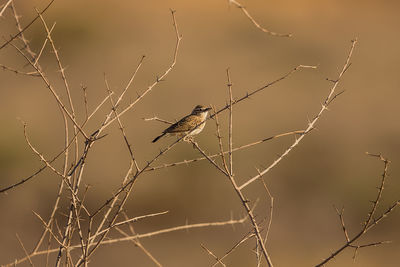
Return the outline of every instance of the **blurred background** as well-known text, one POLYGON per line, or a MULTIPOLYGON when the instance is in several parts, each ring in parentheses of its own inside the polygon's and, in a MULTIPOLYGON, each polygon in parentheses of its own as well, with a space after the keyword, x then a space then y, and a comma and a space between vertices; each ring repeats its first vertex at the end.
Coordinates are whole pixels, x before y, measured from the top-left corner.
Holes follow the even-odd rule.
MULTIPOLYGON (((86 85, 90 112, 106 95, 104 72, 113 91, 120 94, 143 54, 147 57, 121 107, 125 107, 161 75, 171 62, 175 44, 175 36, 170 9, 174 9, 180 32, 183 36, 176 66, 171 73, 122 119, 140 166, 176 139, 165 138, 154 144, 150 141, 167 126, 159 122, 142 120, 154 116, 173 121, 187 114, 198 104, 224 106, 228 100, 226 69, 230 67, 234 97, 239 97, 285 74, 299 64, 319 66, 316 70, 307 69, 299 71, 283 81, 234 106, 234 148, 283 132, 304 129, 320 108, 332 85, 326 78, 335 79, 344 64, 352 39, 359 38, 351 66, 337 89, 345 91, 322 117, 317 126, 289 156, 264 177, 274 199, 274 213, 267 247, 275 266, 308 266, 317 264, 345 242, 340 223, 333 206, 345 207, 345 220, 350 236, 358 232, 376 195, 383 167, 379 160, 366 156, 364 152, 381 153, 391 160, 388 180, 378 214, 399 198, 400 172, 399 75, 400 51, 398 1, 345 1, 335 0, 261 1, 250 0, 241 2, 262 26, 276 32, 294 34, 290 39, 273 37, 258 30, 239 9, 225 1, 92 1, 56 1, 44 16, 49 25, 56 23, 53 36, 68 78, 79 121, 83 121, 85 112, 81 85, 86 85)), ((126 212, 131 217, 168 210, 168 215, 150 218, 135 224, 135 230, 139 233, 190 223, 220 221, 241 217, 246 213, 227 179, 206 161, 148 172, 140 177, 126 206, 126 212)), ((42 165, 26 144, 20 119, 28 123, 28 133, 33 145, 49 159, 63 149, 63 121, 56 102, 41 80, 0 70, 0 100, 1 118, 0 145, 1 189, 30 175, 42 165)), ((25 255, 14 235, 19 234, 28 252, 34 247, 43 227, 32 211, 47 219, 55 200, 59 178, 46 169, 41 175, 0 197, 0 264, 5 264, 25 255)), ((249 224, 232 227, 209 228, 171 233, 141 240, 143 245, 165 266, 211 266, 215 260, 200 247, 201 243, 219 256, 223 255, 250 230, 249 224)), ((129 156, 116 124, 106 130, 107 136, 96 144, 89 155, 83 183, 91 185, 86 202, 89 208, 96 210, 118 188, 129 166, 129 156)), ((328 265, 335 266, 399 266, 400 212, 396 211, 360 240, 359 244, 390 240, 394 243, 361 249, 353 263, 353 249, 348 249, 328 265)), ((267 142, 234 154, 234 171, 239 184, 257 174, 256 168, 265 168, 294 141, 290 136, 267 142)), ((92 266, 154 266, 141 250, 129 242, 100 247, 91 262, 92 266)), ((259 221, 268 216, 270 203, 261 183, 255 182, 244 191, 251 202, 259 201, 255 212, 259 221)), ((226 259, 227 266, 255 266, 254 241, 247 241, 226 259)), ((53 53, 47 48, 40 61, 63 100, 67 101, 53 53)), ((180 143, 154 165, 192 159, 201 156, 191 145, 180 143)), ((196 139, 201 147, 210 154, 218 152, 214 121, 210 119, 205 129, 196 139)), ((31 70, 22 57, 10 46, 0 51, 0 63, 26 72, 31 70)), ((42 9, 48 1, 21 1, 15 0, 24 26, 35 16, 35 7, 42 9)), ((38 20, 25 34, 34 49, 39 50, 46 36, 41 24, 38 20)), ((5 39, 17 31, 9 9, 0 22, 0 33, 5 39)), ((90 133, 98 128, 111 108, 108 102, 85 128, 90 133)), ((228 112, 223 112, 220 117, 226 149, 228 137, 228 112)), ((60 212, 57 216, 60 225, 64 225, 65 215, 60 212)), ((42 267, 46 259, 40 258, 37 264, 42 267)), ((69 204, 65 199, 61 207, 66 208, 69 204)), ((61 160, 55 166, 62 168, 61 160)))

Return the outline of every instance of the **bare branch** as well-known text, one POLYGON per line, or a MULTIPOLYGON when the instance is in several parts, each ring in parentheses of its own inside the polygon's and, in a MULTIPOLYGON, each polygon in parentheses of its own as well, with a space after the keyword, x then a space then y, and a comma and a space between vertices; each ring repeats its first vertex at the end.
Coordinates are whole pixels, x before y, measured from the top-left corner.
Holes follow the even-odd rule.
POLYGON ((243 189, 258 179, 263 175, 267 173, 292 151, 311 130, 314 129, 315 125, 329 105, 337 87, 343 75, 347 69, 350 63, 350 60, 352 56, 357 40, 352 40, 352 45, 349 52, 342 70, 339 74, 338 79, 334 83, 330 90, 328 95, 325 100, 320 110, 304 131, 304 134, 297 138, 291 146, 285 150, 285 152, 278 158, 268 167, 252 178, 240 186, 240 189, 243 189))
POLYGON ((163 119, 161 119, 155 116, 156 117, 148 118, 143 118, 144 121, 154 121, 152 120, 162 122, 168 124, 172 124, 174 123, 163 119))
MULTIPOLYGON (((29 22, 25 27, 16 34, 11 37, 10 39, 0 46, 0 50, 2 49, 12 42, 14 39, 23 34, 23 32, 27 30, 39 17, 39 15, 37 15, 34 19, 29 22)), ((40 12, 38 13, 41 15, 45 13, 48 8, 52 5, 55 0, 51 0, 47 6, 40 12)))
MULTIPOLYGON (((362 228, 353 238, 349 238, 345 230, 346 237, 347 241, 340 248, 336 250, 328 257, 315 266, 321 267, 333 259, 344 250, 349 247, 355 248, 353 260, 359 248, 361 248, 375 245, 376 244, 381 244, 384 242, 378 242, 360 246, 358 245, 354 245, 354 243, 363 236, 373 227, 377 225, 381 220, 389 215, 396 207, 400 205, 400 200, 398 200, 393 204, 389 208, 389 209, 376 219, 373 219, 374 215, 375 215, 378 204, 381 200, 385 182, 387 176, 388 166, 391 162, 385 158, 380 154, 376 154, 366 153, 370 156, 376 157, 381 160, 384 164, 384 169, 382 174, 381 183, 380 187, 378 188, 378 192, 375 200, 366 220, 365 220, 362 228)), ((343 229, 345 223, 341 222, 343 229)))
POLYGON ((228 2, 233 4, 241 10, 245 15, 257 28, 266 33, 273 36, 280 37, 290 37, 293 35, 291 34, 283 34, 274 32, 267 29, 263 27, 252 17, 244 6, 235 0, 228 0, 230 1, 228 2))
MULTIPOLYGON (((101 243, 102 245, 113 244, 133 240, 151 237, 167 233, 178 231, 194 229, 201 228, 216 227, 239 224, 242 224, 249 218, 246 216, 240 219, 232 219, 225 221, 204 223, 188 224, 183 225, 159 230, 142 234, 138 234, 131 236, 120 238, 106 240, 101 243)), ((43 255, 49 253, 53 253, 58 252, 58 248, 54 249, 46 250, 42 251, 38 251, 29 255, 31 258, 36 256, 43 255)), ((27 256, 5 265, 7 267, 15 266, 13 264, 19 264, 24 262, 28 260, 27 256)), ((80 245, 73 245, 69 247, 69 251, 80 248, 80 245)))
POLYGON ((139 216, 129 219, 116 223, 101 231, 92 236, 90 239, 94 239, 98 236, 106 232, 115 227, 117 227, 134 222, 136 222, 143 219, 156 216, 167 214, 170 211, 165 211, 161 212, 155 213, 139 216))
MULTIPOLYGON (((157 77, 156 81, 152 84, 142 93, 138 96, 136 100, 132 102, 129 106, 122 110, 119 114, 121 116, 131 109, 146 95, 170 73, 175 66, 177 61, 177 57, 180 43, 182 39, 182 37, 179 32, 175 16, 176 11, 172 10, 171 11, 173 21, 173 25, 175 30, 176 38, 176 42, 175 49, 172 62, 168 69, 166 69, 164 73, 161 75, 157 77)), ((106 123, 103 126, 104 129, 116 119, 114 116, 114 118, 110 120, 106 123)), ((118 102, 117 100, 117 104, 118 106, 118 102)))
POLYGON ((226 72, 227 72, 227 83, 229 94, 229 154, 229 172, 232 177, 233 175, 233 155, 232 151, 233 141, 232 137, 233 129, 233 107, 232 102, 233 104, 232 84, 230 76, 230 74, 229 67, 226 72))
MULTIPOLYGON (((232 149, 232 152, 234 152, 247 148, 254 146, 273 139, 291 135, 299 135, 304 134, 304 131, 292 131, 290 132, 284 133, 276 135, 254 142, 235 148, 232 149)), ((205 160, 208 158, 204 157, 188 160, 166 164, 161 165, 153 167, 150 167, 144 171, 152 171, 164 168, 173 167, 181 165, 185 165, 199 161, 205 160)), ((224 155, 228 153, 228 151, 224 151, 222 155, 222 152, 208 156, 208 157, 212 159, 216 157, 224 155)), ((215 117, 218 115, 214 116, 215 117)))
MULTIPOLYGON (((266 192, 270 199, 270 213, 268 223, 264 240, 264 243, 265 245, 268 239, 269 234, 271 227, 273 215, 274 205, 274 198, 271 193, 269 189, 264 180, 264 179, 260 178, 262 179, 260 179, 266 192)), ((260 173, 258 169, 257 168, 257 172, 260 173)))
POLYGON ((341 211, 340 211, 335 207, 334 207, 338 215, 341 222, 342 229, 344 233, 347 243, 348 242, 350 241, 349 236, 347 232, 347 230, 345 226, 343 214, 344 212, 344 208, 343 206, 341 211))
POLYGON ((34 265, 31 259, 31 257, 28 253, 20 238, 18 234, 16 234, 16 236, 26 256, 26 257, 28 260, 31 266, 33 267, 34 265))
MULTIPOLYGON (((229 171, 229 170, 225 159, 223 146, 222 139, 220 132, 220 128, 219 121, 217 113, 214 118, 215 118, 216 127, 216 131, 219 145, 220 153, 219 153, 221 157, 224 168, 227 174, 229 171)), ((214 105, 212 108, 214 113, 216 111, 214 105)))
POLYGON ((208 156, 207 155, 198 145, 195 141, 191 140, 190 141, 193 145, 206 159, 220 171, 227 176, 228 176, 228 173, 223 169, 213 160, 208 156))
MULTIPOLYGON (((262 91, 267 88, 283 80, 284 80, 299 70, 304 69, 315 69, 318 67, 314 66, 303 65, 299 65, 294 68, 284 75, 273 81, 268 83, 261 87, 250 92, 238 99, 234 99, 232 103, 232 105, 234 105, 244 100, 249 98, 255 94, 262 91)), ((224 111, 229 108, 230 104, 228 104, 222 108, 215 113, 218 114, 224 111)), ((214 114, 209 117, 212 118, 216 115, 214 114)))
POLYGON ((31 72, 22 72, 20 71, 7 66, 0 64, 0 68, 2 68, 4 70, 11 71, 9 72, 14 72, 16 74, 31 76, 37 77, 41 76, 35 71, 31 72))

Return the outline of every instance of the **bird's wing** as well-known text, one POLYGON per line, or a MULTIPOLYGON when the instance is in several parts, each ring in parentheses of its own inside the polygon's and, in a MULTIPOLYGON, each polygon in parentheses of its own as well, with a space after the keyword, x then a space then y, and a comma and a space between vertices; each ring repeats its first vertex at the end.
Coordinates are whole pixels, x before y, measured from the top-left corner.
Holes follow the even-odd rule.
POLYGON ((186 116, 179 121, 172 125, 163 132, 170 133, 175 133, 191 131, 192 130, 202 122, 200 117, 193 115, 190 115, 186 116))

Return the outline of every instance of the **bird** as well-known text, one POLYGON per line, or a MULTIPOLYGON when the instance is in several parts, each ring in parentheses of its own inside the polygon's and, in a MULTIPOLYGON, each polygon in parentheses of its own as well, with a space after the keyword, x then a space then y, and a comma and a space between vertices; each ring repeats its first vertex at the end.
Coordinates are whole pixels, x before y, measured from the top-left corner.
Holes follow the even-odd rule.
POLYGON ((208 113, 211 108, 202 105, 198 105, 192 110, 191 114, 187 115, 177 122, 173 124, 163 131, 161 135, 157 136, 152 142, 154 143, 160 139, 160 138, 165 136, 172 135, 185 136, 184 141, 188 137, 199 134, 203 130, 208 113))

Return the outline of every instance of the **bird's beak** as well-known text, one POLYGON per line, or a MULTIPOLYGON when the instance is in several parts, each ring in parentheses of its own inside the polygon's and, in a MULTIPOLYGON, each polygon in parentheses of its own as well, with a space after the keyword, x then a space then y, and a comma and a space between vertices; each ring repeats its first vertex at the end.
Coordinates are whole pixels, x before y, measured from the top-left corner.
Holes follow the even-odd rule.
POLYGON ((213 108, 208 107, 204 110, 207 111, 208 111, 212 109, 213 108))

